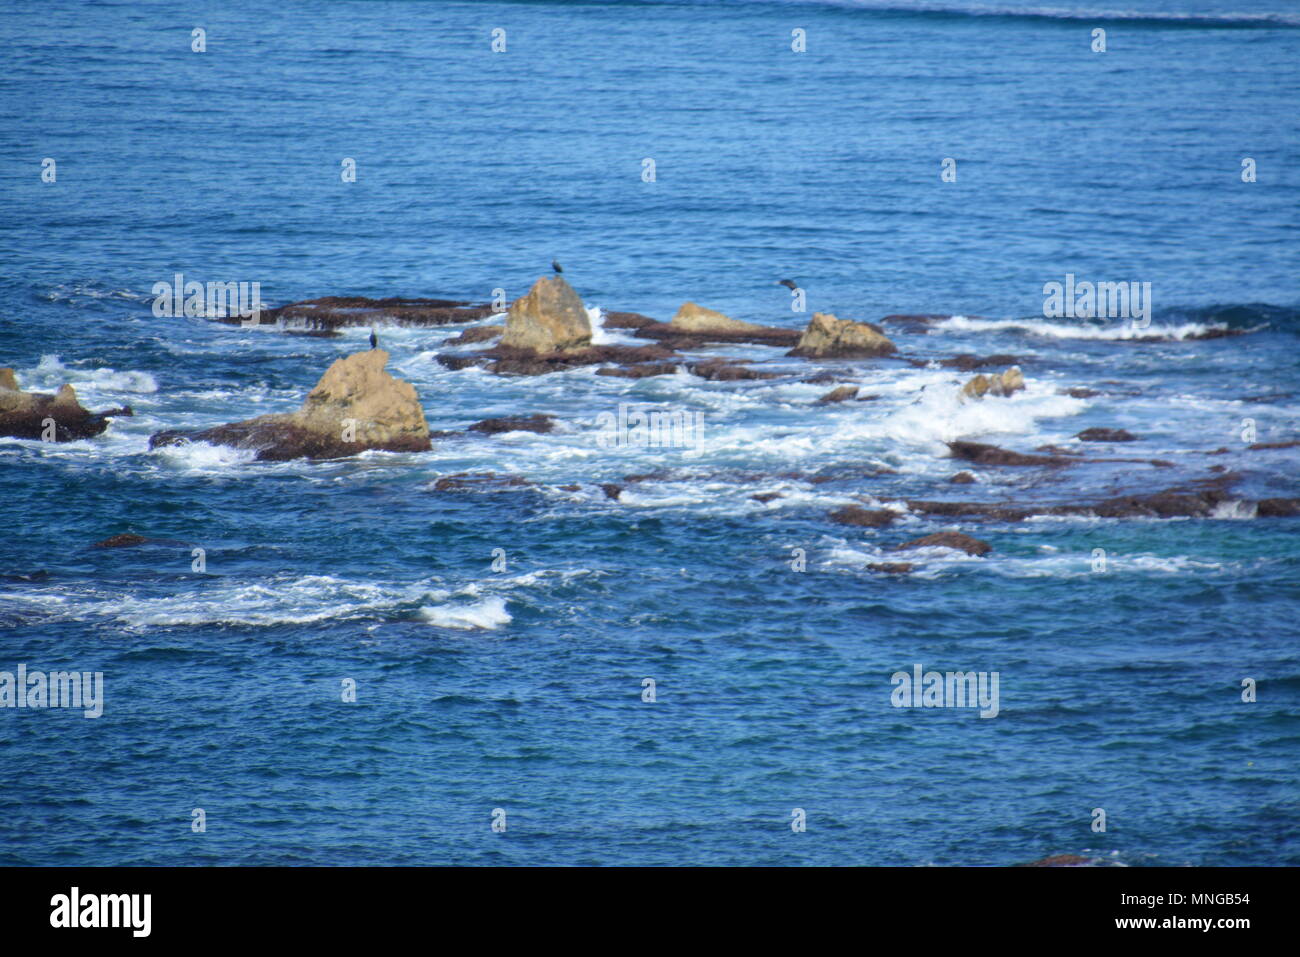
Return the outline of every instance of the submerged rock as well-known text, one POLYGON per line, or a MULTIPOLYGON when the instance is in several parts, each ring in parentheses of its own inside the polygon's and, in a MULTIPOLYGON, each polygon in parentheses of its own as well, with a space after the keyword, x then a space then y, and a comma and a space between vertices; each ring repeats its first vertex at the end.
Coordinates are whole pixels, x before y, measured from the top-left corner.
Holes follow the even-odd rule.
POLYGON ((477 473, 465 472, 448 475, 437 479, 433 486, 433 490, 438 492, 467 490, 476 491, 495 489, 533 488, 534 483, 519 475, 500 475, 489 471, 477 473))
POLYGON ((64 383, 55 394, 22 391, 19 386, 13 368, 0 368, 0 435, 17 438, 38 440, 48 437, 59 443, 95 437, 105 431, 111 417, 132 415, 130 408, 107 410, 96 414, 80 405, 73 386, 64 383), (46 427, 52 424, 52 433, 46 427))
POLYGON ((511 304, 501 342, 502 347, 541 354, 573 352, 590 347, 592 338, 592 329, 588 315, 580 297, 562 277, 558 275, 537 280, 528 293, 511 304))
POLYGON ((859 387, 846 385, 838 387, 828 392, 816 400, 816 404, 823 405, 837 403, 854 399, 858 395, 859 387))
POLYGON ((806 329, 789 355, 820 358, 872 357, 893 354, 898 350, 877 325, 839 318, 827 313, 814 313, 806 329))
POLYGON ((137 546, 144 544, 150 541, 146 537, 131 533, 121 533, 92 544, 93 548, 113 548, 137 546))
POLYGON ((969 354, 962 354, 952 358, 940 360, 939 364, 943 367, 955 368, 961 371, 969 371, 988 366, 1015 366, 1020 360, 1015 356, 1004 354, 999 354, 982 357, 969 354))
POLYGON ((914 567, 912 563, 904 562, 898 563, 869 563, 867 567, 870 570, 890 574, 903 574, 910 573, 914 567))
POLYGON ((252 419, 197 431, 170 430, 157 433, 150 438, 150 449, 196 441, 256 451, 257 460, 280 461, 298 458, 337 458, 368 450, 399 451, 427 451, 431 446, 430 435, 415 387, 388 374, 384 369, 390 354, 378 348, 341 358, 332 364, 306 398, 300 409, 291 413, 265 415, 252 419))
POLYGON ((260 310, 257 322, 235 315, 217 317, 218 321, 229 324, 281 325, 286 332, 316 332, 328 334, 345 327, 390 325, 424 327, 463 323, 486 318, 496 311, 491 305, 451 300, 395 297, 380 299, 353 296, 345 297, 329 296, 260 310))
POLYGON ((948 481, 953 484, 973 484, 977 481, 974 475, 968 471, 961 471, 950 477, 948 481))
POLYGON ((524 431, 542 434, 549 433, 554 429, 555 420, 552 416, 541 414, 535 414, 530 416, 493 418, 481 421, 469 426, 469 430, 486 434, 497 434, 515 431, 524 431))
POLYGON ((895 546, 895 550, 900 550, 925 547, 946 547, 962 551, 975 556, 982 556, 992 551, 992 547, 987 543, 959 532, 940 532, 909 541, 900 545, 895 546))
POLYGON ((499 325, 485 325, 467 328, 457 336, 445 340, 442 345, 465 345, 488 341, 501 337, 504 333, 506 327, 499 325))
POLYGON ((1082 441, 1109 442, 1129 442, 1136 441, 1138 437, 1123 429, 1095 428, 1089 428, 1078 433, 1075 437, 1082 441))
POLYGON ((749 369, 743 360, 727 360, 719 358, 713 358, 701 362, 688 364, 687 369, 691 374, 710 381, 724 381, 753 380, 777 378, 779 374, 749 369))
POLYGON ((887 526, 897 519, 898 514, 891 509, 867 509, 857 506, 846 506, 831 513, 829 517, 836 523, 857 526, 877 528, 887 526))
POLYGON ((961 459, 984 465, 1029 466, 1043 465, 1056 466, 1071 464, 1071 459, 1060 456, 1038 455, 1025 454, 1003 449, 992 445, 960 440, 947 443, 953 458, 961 459))

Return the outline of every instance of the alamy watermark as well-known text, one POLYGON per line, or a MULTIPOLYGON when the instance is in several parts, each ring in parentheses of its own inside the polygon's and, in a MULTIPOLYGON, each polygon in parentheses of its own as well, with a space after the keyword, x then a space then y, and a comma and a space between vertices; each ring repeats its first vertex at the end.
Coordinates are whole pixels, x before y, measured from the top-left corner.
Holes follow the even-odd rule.
POLYGON ((186 281, 182 273, 176 273, 172 282, 161 281, 154 284, 151 291, 154 296, 153 313, 156 318, 201 317, 212 318, 238 317, 244 320, 243 325, 256 325, 259 321, 262 304, 260 294, 260 282, 210 282, 186 281))
POLYGON ((603 449, 620 448, 682 448, 696 454, 703 451, 704 412, 692 412, 682 409, 655 409, 639 408, 620 402, 617 414, 608 411, 599 413, 596 418, 598 430, 596 437, 597 446, 603 449))
POLYGON ((53 671, 48 673, 41 671, 28 671, 27 663, 19 663, 16 672, 0 671, 0 708, 82 708, 85 718, 98 718, 103 714, 104 696, 102 672, 53 671))
POLYGON ((1151 322, 1151 282, 1102 282, 1076 281, 1074 274, 1067 272, 1064 283, 1052 281, 1043 285, 1043 314, 1045 318, 1080 318, 1130 319, 1136 328, 1146 328, 1151 322))
POLYGON ((914 665, 911 673, 900 671, 891 675, 891 703, 895 708, 912 707, 932 708, 941 707, 980 707, 980 718, 995 718, 999 712, 1000 672, 951 672, 925 671, 920 663, 914 665))

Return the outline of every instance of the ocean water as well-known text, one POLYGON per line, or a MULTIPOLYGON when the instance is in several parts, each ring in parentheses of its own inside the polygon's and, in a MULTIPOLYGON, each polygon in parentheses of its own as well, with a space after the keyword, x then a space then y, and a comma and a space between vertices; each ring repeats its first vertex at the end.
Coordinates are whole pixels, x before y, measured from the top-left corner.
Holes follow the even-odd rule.
POLYGON ((1300 69, 1300 10, 1283 0, 619 3, 229 2, 212 4, 54 2, 0 7, 0 360, 31 390, 72 383, 87 407, 133 406, 99 438, 60 445, 0 438, 0 669, 103 671, 105 712, 0 709, 0 864, 675 864, 1006 865, 1064 853, 1124 864, 1300 865, 1300 555, 1297 519, 1255 517, 1251 500, 1296 494, 1297 449, 1249 450, 1300 436, 1300 69), (708 348, 788 377, 711 383, 686 373, 634 381, 573 372, 515 379, 438 365, 450 329, 379 329, 394 374, 416 385, 433 429, 457 429, 490 415, 552 413, 559 431, 442 441, 430 452, 272 465, 202 444, 150 452, 149 435, 293 409, 333 359, 367 346, 364 328, 327 340, 152 314, 152 286, 161 280, 256 281, 270 305, 328 294, 490 297, 524 294, 556 257, 590 309, 636 310, 665 320, 687 298, 754 322, 803 327, 779 278, 797 279, 812 310, 873 321, 897 312, 956 315, 925 326, 884 323, 908 357, 1012 353, 1028 383, 1015 397, 958 402, 966 372, 887 359, 813 364, 761 346, 708 348), (1225 474, 1238 473, 1231 502, 1213 519, 1036 518, 1022 523, 953 522, 910 512, 907 498, 1053 504, 1156 491, 1225 474), (1064 469, 971 467, 979 484, 953 486, 945 442, 963 437, 1028 452, 1091 427, 1128 428, 1138 442, 1084 448, 1095 461, 1064 469), (1043 285, 1065 279, 1151 282, 1155 341, 1139 341, 1131 323, 1043 318, 1043 285), (914 668, 998 672, 1000 710, 893 707, 891 675, 914 668), (600 448, 595 427, 622 404, 703 414, 702 450, 600 448), (963 530, 994 546, 986 557, 891 546, 938 530, 963 530), (885 530, 836 525, 828 512, 861 503, 896 507, 901 518, 885 530), (827 368, 879 399, 816 407, 828 386, 799 381, 827 368), (488 470, 533 484, 439 492, 439 477, 488 470), (123 550, 90 545, 128 530, 157 542, 123 550), (915 571, 886 576, 867 565, 903 558, 915 571))

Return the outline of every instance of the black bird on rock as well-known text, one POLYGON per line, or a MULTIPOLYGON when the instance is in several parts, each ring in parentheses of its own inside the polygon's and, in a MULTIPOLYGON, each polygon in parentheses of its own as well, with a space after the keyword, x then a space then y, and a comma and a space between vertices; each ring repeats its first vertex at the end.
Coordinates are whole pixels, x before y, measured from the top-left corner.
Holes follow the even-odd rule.
POLYGON ((782 279, 777 284, 788 287, 792 291, 796 290, 798 287, 796 282, 791 279, 782 279))
POLYGON ((552 264, 553 271, 557 274, 562 274, 563 270, 562 266, 557 261, 553 259, 552 264))
POLYGON ((373 350, 377 349, 378 345, 377 335, 372 327, 372 329, 369 338, 370 349, 373 350))

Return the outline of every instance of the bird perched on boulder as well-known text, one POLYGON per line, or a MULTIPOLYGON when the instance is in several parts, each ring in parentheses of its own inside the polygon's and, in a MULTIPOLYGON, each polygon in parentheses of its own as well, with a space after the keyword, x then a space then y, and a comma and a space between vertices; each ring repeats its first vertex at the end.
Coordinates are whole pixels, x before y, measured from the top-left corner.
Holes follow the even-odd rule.
POLYGON ((377 349, 378 345, 377 336, 373 328, 372 329, 369 338, 370 349, 373 350, 377 349))
POLYGON ((553 271, 557 274, 562 274, 563 270, 562 266, 557 261, 553 259, 552 264, 553 271))

